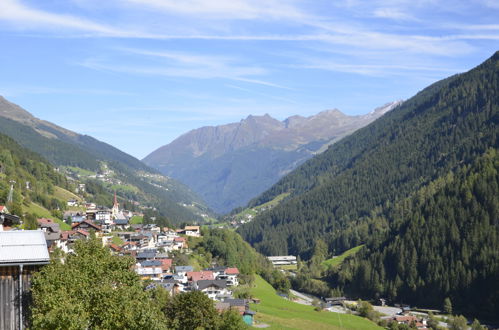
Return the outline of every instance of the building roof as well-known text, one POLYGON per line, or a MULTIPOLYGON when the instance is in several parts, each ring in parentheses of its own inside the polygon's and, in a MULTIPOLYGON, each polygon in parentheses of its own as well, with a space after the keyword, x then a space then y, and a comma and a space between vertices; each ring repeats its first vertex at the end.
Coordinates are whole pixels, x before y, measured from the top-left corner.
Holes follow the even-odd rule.
POLYGON ((197 282, 201 280, 214 280, 214 276, 213 272, 209 271, 201 271, 197 272, 187 272, 187 278, 194 282, 197 282))
POLYGON ((136 257, 138 259, 154 259, 156 255, 156 252, 154 251, 142 251, 144 252, 139 252, 136 257))
POLYGON ((197 282, 197 289, 199 290, 203 290, 207 288, 212 286, 220 288, 227 288, 226 281, 222 280, 200 280, 198 281, 197 282))
POLYGON ((88 225, 94 229, 98 231, 102 230, 101 229, 101 227, 95 224, 88 220, 84 220, 81 222, 72 224, 72 229, 73 229, 82 225, 82 224, 86 224, 88 225))
POLYGON ((26 230, 24 231, 10 231, 0 232, 0 265, 17 264, 44 264, 48 263, 50 259, 45 238, 43 232, 38 230, 26 230))
POLYGON ((193 271, 193 267, 191 266, 175 266, 175 271, 178 272, 191 272, 193 271))
POLYGON ((37 222, 39 225, 46 224, 44 225, 53 224, 56 222, 54 220, 46 218, 39 218, 38 217, 37 222))
POLYGON ((113 243, 109 244, 109 246, 112 250, 117 251, 121 251, 121 247, 113 243))
POLYGON ((158 267, 162 265, 161 261, 157 260, 144 260, 146 261, 141 261, 140 264, 143 267, 158 267))
POLYGON ((217 311, 222 312, 220 311, 225 311, 230 309, 230 304, 225 302, 216 302, 215 307, 217 311))
POLYGON ((188 231, 187 230, 193 231, 194 230, 200 231, 198 230, 200 230, 200 226, 185 226, 184 230, 188 231))
POLYGON ((223 301, 230 304, 230 306, 246 306, 247 304, 247 300, 243 299, 226 299, 223 301))
POLYGON ((160 259, 159 261, 161 262, 161 266, 163 270, 164 271, 165 271, 169 270, 172 266, 173 259, 160 259))
POLYGON ((128 219, 124 218, 122 219, 115 219, 114 221, 115 225, 127 225, 128 223, 128 219))
POLYGON ((225 274, 230 275, 239 275, 239 271, 238 268, 234 267, 230 267, 225 270, 225 274))
POLYGON ((0 205, 0 212, 6 212, 7 209, 6 206, 2 205, 0 205))

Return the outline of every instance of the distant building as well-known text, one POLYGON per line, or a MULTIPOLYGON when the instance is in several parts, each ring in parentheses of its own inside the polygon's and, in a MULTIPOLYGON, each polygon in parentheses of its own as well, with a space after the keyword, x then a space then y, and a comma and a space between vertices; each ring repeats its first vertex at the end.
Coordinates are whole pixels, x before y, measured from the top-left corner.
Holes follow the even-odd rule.
POLYGON ((267 257, 269 261, 271 261, 274 266, 292 265, 296 265, 297 264, 297 260, 296 256, 269 256, 271 257, 267 257))
POLYGON ((180 230, 179 231, 180 234, 184 234, 188 236, 196 237, 200 237, 201 235, 200 230, 200 226, 185 226, 185 228, 180 230))

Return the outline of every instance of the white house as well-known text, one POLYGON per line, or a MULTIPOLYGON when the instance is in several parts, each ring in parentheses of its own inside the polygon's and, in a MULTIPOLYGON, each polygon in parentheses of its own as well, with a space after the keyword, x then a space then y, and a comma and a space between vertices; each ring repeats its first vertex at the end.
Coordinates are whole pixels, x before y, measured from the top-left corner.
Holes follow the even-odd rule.
POLYGON ((194 285, 195 289, 200 291, 206 294, 210 299, 215 300, 220 300, 224 297, 231 296, 231 291, 227 289, 227 285, 225 281, 221 280, 199 280, 194 285))

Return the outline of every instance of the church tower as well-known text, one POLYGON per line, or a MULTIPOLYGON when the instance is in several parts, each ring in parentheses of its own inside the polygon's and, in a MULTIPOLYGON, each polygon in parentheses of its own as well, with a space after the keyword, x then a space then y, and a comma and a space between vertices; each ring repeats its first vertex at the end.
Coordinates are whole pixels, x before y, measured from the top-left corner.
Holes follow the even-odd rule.
POLYGON ((114 202, 113 206, 111 210, 112 214, 111 215, 113 219, 116 219, 118 217, 119 213, 119 204, 117 200, 117 196, 115 191, 114 196, 114 202))

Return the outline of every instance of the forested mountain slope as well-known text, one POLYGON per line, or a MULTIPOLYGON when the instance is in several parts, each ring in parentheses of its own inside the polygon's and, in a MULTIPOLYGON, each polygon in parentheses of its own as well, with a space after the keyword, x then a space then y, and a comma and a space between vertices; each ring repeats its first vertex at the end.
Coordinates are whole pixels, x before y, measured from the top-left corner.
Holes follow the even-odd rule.
POLYGON ((375 120, 401 103, 401 100, 384 105, 364 115, 348 116, 337 110, 328 110, 309 117, 293 116, 281 121, 275 119, 268 115, 260 116, 249 116, 239 122, 224 125, 203 127, 191 131, 154 151, 144 159, 147 164, 186 184, 199 194, 213 209, 220 213, 226 213, 236 207, 245 205, 252 198, 265 191, 280 178, 314 155, 323 151, 331 144, 375 120))
POLYGON ((477 159, 471 166, 465 165, 455 174, 451 172, 423 188, 410 198, 385 208, 373 217, 373 222, 381 222, 389 224, 388 230, 373 235, 364 248, 351 259, 343 264, 336 282, 352 295, 370 297, 380 296, 421 306, 432 306, 440 309, 445 298, 449 296, 456 310, 490 320, 499 318, 499 150, 491 149, 484 156, 477 159))
POLYGON ((284 192, 291 192, 290 197, 272 210, 263 213, 239 229, 242 236, 260 251, 268 255, 296 254, 306 257, 317 238, 322 238, 328 243, 330 252, 337 253, 365 242, 370 235, 378 230, 376 224, 367 225, 367 220, 375 209, 405 198, 433 180, 461 166, 471 163, 488 149, 498 147, 499 99, 499 51, 488 60, 471 71, 448 78, 432 85, 373 123, 359 130, 330 147, 326 152, 315 157, 281 180, 269 190, 250 204, 255 205, 263 203, 284 192))
MULTIPOLYGON (((0 98, 0 131, 9 136, 28 149, 40 154, 56 166, 70 166, 92 171, 96 173, 101 172, 104 164, 114 172, 115 178, 128 187, 133 186, 133 190, 114 186, 123 199, 138 201, 145 205, 157 208, 160 212, 175 222, 203 220, 198 214, 207 210, 202 200, 187 187, 173 179, 163 176, 137 159, 105 143, 86 135, 81 135, 35 117, 25 110, 1 97, 0 98), (182 206, 183 204, 199 206, 199 210, 182 206)), ((113 191, 108 191, 112 195, 113 191)))
POLYGON ((0 205, 6 205, 10 213, 23 217, 26 208, 30 205, 31 202, 35 202, 47 208, 55 209, 60 207, 65 206, 66 201, 62 201, 49 197, 54 194, 54 188, 57 186, 67 189, 69 188, 69 184, 65 177, 57 172, 51 164, 37 154, 22 147, 11 138, 5 135, 0 133, 0 205), (13 185, 12 201, 7 200, 13 185))

